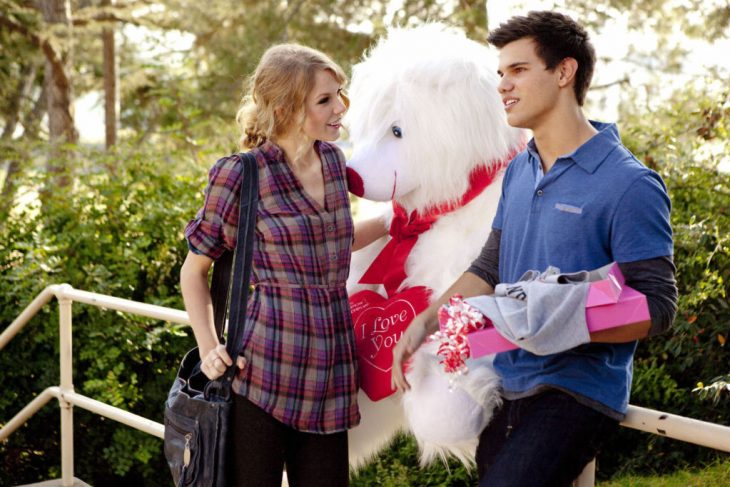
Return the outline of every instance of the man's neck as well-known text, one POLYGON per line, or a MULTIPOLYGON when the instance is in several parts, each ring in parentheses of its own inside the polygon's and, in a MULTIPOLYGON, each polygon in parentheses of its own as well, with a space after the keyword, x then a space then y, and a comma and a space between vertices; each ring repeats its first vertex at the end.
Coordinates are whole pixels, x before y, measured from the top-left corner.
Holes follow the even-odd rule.
POLYGON ((597 131, 590 123, 578 105, 562 112, 556 112, 552 119, 533 130, 534 140, 541 159, 544 173, 548 172, 558 158, 573 152, 595 135, 597 131))

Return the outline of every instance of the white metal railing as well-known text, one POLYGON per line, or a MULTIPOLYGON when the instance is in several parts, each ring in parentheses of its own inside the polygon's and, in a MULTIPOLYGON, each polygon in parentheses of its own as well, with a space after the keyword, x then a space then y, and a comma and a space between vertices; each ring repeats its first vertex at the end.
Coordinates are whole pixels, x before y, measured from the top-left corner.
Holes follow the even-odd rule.
MULTIPOLYGON (((78 290, 67 284, 59 284, 46 287, 0 335, 0 351, 19 332, 42 307, 55 297, 59 302, 60 374, 60 386, 49 387, 36 397, 0 429, 0 441, 4 441, 50 400, 55 398, 59 401, 61 412, 61 454, 62 486, 73 487, 73 406, 77 406, 160 438, 164 438, 164 425, 108 405, 75 392, 72 379, 72 319, 71 306, 74 301, 102 308, 115 310, 181 324, 190 324, 188 316, 184 311, 78 290)), ((630 405, 626 418, 620 425, 627 427, 724 451, 730 452, 730 427, 720 425, 630 405)), ((591 462, 575 482, 574 487, 592 487, 595 482, 595 462, 591 462)))
POLYGON ((74 485, 73 458, 73 406, 77 406, 103 416, 120 422, 160 438, 164 438, 164 425, 76 393, 73 386, 72 375, 72 302, 75 301, 107 309, 111 309, 182 324, 190 324, 187 312, 74 289, 68 283, 46 287, 0 335, 0 351, 21 330, 40 309, 55 297, 59 300, 60 378, 60 386, 47 388, 0 429, 0 442, 4 440, 54 397, 58 399, 61 411, 61 456, 62 486, 69 487, 74 485))

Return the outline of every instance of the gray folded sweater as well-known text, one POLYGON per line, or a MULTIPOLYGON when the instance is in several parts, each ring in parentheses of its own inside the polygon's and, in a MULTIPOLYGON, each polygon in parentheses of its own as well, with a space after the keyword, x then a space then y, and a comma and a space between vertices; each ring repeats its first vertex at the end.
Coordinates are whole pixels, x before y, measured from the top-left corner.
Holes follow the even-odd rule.
POLYGON ((550 267, 542 273, 533 270, 526 272, 517 283, 502 283, 497 285, 494 294, 467 298, 466 302, 478 309, 493 322, 496 329, 507 339, 521 348, 537 355, 547 355, 562 352, 590 342, 590 337, 586 322, 585 307, 591 274, 586 271, 570 274, 561 274, 557 268, 550 267))

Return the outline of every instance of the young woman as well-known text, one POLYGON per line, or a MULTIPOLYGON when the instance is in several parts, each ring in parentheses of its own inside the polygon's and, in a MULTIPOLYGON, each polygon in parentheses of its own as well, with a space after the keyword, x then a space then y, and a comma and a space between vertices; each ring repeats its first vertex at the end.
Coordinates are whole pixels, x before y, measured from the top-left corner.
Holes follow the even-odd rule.
MULTIPOLYGON (((252 78, 237 119, 243 131, 242 144, 258 159, 259 191, 252 277, 253 291, 247 307, 246 320, 250 331, 244 339, 242 356, 237 358, 238 371, 234 384, 234 420, 230 476, 234 485, 280 486, 285 465, 290 486, 342 486, 348 484, 347 429, 359 424, 354 336, 345 286, 354 236, 347 189, 344 155, 332 142, 339 137, 342 117, 349 103, 342 90, 347 78, 341 68, 323 53, 303 46, 289 44, 273 46, 264 54, 252 78)), ((242 165, 238 154, 219 159, 210 171, 203 207, 185 229, 190 250, 181 270, 181 289, 202 360, 202 370, 211 380, 220 376, 233 363, 216 336, 207 277, 211 265, 225 249, 235 248, 242 165)), ((363 228, 368 242, 386 232, 381 222, 369 222, 363 228)))

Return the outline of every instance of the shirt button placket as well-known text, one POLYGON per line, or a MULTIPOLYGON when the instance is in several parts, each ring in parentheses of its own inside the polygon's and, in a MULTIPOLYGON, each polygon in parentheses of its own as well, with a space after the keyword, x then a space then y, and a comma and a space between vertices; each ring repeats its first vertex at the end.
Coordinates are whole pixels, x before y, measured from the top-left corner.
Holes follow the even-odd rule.
POLYGON ((532 206, 531 211, 534 215, 540 213, 542 208, 544 191, 542 189, 538 189, 534 192, 534 196, 532 202, 532 206))
POLYGON ((327 257, 330 262, 327 267, 328 271, 326 279, 329 281, 336 278, 336 273, 338 257, 335 235, 336 228, 334 222, 330 220, 331 221, 325 221, 324 227, 325 231, 325 239, 327 251, 327 257))

